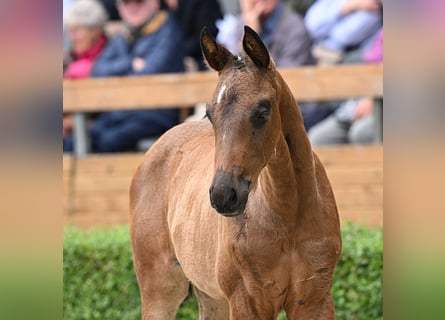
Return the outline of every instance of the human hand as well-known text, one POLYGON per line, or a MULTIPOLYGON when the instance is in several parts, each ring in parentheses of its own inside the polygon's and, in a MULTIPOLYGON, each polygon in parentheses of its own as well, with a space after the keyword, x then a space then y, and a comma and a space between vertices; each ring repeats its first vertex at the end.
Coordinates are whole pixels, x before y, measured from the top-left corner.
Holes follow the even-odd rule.
POLYGON ((73 127, 73 116, 70 114, 66 114, 64 115, 63 116, 63 136, 64 138, 68 136, 72 131, 73 127))
POLYGON ((242 0, 240 1, 242 16, 245 24, 249 26, 258 33, 261 32, 261 25, 260 18, 263 13, 265 9, 265 5, 263 1, 249 0, 242 0))
POLYGON ((73 79, 84 78, 89 76, 93 65, 93 61, 86 59, 81 59, 75 61, 68 65, 64 75, 65 78, 73 79))
POLYGON ((370 115, 373 111, 373 103, 372 99, 368 98, 362 98, 357 104, 354 110, 353 119, 357 120, 366 116, 370 115))
POLYGON ((143 58, 137 57, 132 60, 132 67, 134 71, 142 71, 145 67, 145 60, 143 58))
POLYGON ((341 8, 341 12, 344 14, 348 14, 353 12, 356 11, 362 10, 369 11, 376 11, 380 9, 380 2, 377 0, 346 0, 343 4, 341 8))

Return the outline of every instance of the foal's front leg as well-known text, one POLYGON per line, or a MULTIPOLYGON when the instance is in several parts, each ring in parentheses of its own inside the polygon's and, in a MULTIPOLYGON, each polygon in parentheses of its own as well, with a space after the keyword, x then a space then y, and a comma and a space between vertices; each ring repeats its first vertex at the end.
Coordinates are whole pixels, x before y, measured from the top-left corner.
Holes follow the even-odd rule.
POLYGON ((329 294, 319 303, 310 305, 301 303, 301 302, 295 304, 293 307, 286 311, 287 317, 288 320, 335 320, 335 310, 331 294, 329 294))
POLYGON ((210 297, 206 294, 195 287, 194 288, 194 292, 198 299, 199 309, 199 320, 229 320, 229 310, 227 301, 223 300, 215 300, 210 297))
POLYGON ((279 310, 276 310, 271 302, 260 298, 251 296, 247 294, 244 290, 240 290, 231 296, 229 300, 230 310, 230 320, 267 320, 276 319, 279 310))
POLYGON ((161 220, 151 219, 150 229, 144 224, 135 225, 132 231, 132 241, 134 261, 134 266, 140 289, 142 308, 142 320, 171 320, 175 319, 177 310, 182 302, 188 294, 189 290, 189 282, 175 257, 174 252, 169 242, 169 236, 166 230, 162 229, 162 225, 156 225, 156 222, 161 220), (147 228, 150 232, 146 232, 147 228))

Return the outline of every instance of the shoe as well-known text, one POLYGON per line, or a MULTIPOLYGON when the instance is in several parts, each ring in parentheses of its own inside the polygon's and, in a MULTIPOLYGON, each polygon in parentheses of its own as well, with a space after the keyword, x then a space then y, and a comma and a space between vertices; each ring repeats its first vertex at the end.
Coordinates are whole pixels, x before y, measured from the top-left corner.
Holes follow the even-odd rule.
POLYGON ((338 63, 342 60, 343 56, 341 52, 333 50, 323 46, 314 46, 312 49, 312 53, 313 57, 317 60, 317 64, 320 65, 333 65, 338 63))

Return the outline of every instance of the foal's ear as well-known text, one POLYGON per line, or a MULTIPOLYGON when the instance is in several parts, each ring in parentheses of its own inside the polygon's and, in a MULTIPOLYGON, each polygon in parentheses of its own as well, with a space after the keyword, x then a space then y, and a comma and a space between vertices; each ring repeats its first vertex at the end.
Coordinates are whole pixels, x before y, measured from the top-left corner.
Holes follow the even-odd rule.
POLYGON ((256 32, 248 26, 244 26, 244 30, 243 47, 248 56, 252 59, 256 66, 260 68, 267 68, 270 63, 270 56, 268 51, 266 47, 256 32))
POLYGON ((226 48, 219 44, 215 40, 206 27, 204 27, 201 32, 200 41, 201 45, 201 49, 205 58, 205 59, 210 67, 219 72, 224 68, 231 58, 233 59, 233 55, 226 48))

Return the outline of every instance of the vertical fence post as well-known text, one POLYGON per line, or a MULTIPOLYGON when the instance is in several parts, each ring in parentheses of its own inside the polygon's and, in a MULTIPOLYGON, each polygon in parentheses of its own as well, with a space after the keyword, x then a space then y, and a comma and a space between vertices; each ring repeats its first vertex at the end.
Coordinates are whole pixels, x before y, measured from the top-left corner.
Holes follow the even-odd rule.
POLYGON ((380 96, 380 98, 375 98, 374 101, 374 117, 375 119, 374 123, 375 129, 375 143, 380 144, 383 142, 383 100, 380 96))
POLYGON ((73 130, 74 146, 74 154, 77 156, 85 156, 88 152, 90 148, 89 138, 87 132, 86 118, 86 114, 82 112, 75 112, 74 115, 74 126, 73 130))

